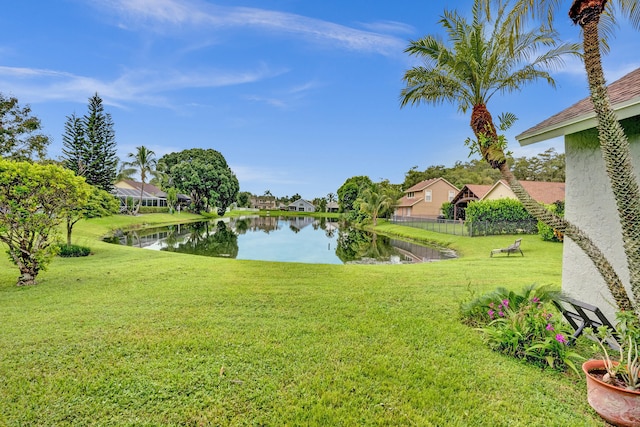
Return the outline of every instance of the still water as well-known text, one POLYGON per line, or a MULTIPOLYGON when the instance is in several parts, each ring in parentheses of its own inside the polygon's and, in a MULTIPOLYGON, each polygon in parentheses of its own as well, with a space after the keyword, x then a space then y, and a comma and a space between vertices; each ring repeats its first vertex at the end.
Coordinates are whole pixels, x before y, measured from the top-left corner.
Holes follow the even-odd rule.
POLYGON ((237 259, 330 264, 357 263, 413 263, 447 259, 456 257, 452 252, 401 241, 355 229, 335 219, 304 217, 247 217, 234 219, 225 219, 116 233, 104 239, 108 242, 149 249, 237 259))

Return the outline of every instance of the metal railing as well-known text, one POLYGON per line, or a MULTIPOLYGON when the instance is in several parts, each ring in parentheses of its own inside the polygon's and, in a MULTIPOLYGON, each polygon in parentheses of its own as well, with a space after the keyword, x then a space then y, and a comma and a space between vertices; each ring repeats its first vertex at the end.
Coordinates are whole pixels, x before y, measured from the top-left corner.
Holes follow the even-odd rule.
POLYGON ((537 220, 505 221, 477 221, 473 222, 426 217, 393 216, 389 221, 395 224, 448 234, 466 236, 479 236, 509 234, 538 234, 537 220))
POLYGON ((393 216, 390 220, 391 223, 411 227, 447 234, 469 236, 470 234, 464 222, 460 220, 450 220, 437 218, 423 217, 393 216))

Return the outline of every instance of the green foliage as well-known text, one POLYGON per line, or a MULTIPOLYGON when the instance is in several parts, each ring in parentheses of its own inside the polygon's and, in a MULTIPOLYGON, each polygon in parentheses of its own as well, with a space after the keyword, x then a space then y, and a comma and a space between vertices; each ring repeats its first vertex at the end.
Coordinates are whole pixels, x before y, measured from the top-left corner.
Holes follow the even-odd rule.
POLYGON ((171 187, 166 191, 167 195, 167 204, 170 211, 173 212, 178 201, 178 192, 176 188, 175 187, 171 187))
POLYGON ((238 192, 236 199, 236 204, 237 202, 238 207, 249 207, 250 205, 250 199, 252 195, 250 192, 238 192))
MULTIPOLYGON (((564 236, 559 232, 555 230, 551 227, 539 221, 537 225, 538 229, 538 233, 544 241, 562 242, 564 236)), ((561 217, 565 216, 564 215, 564 202, 558 201, 551 205, 547 206, 547 209, 561 217)))
POLYGON ((90 191, 88 200, 83 204, 70 204, 66 212, 67 246, 71 246, 72 232, 74 225, 81 219, 95 218, 99 217, 108 216, 119 213, 120 201, 115 196, 108 192, 94 186, 90 186, 90 191))
POLYGON ((357 200, 357 204, 359 205, 359 211, 365 215, 362 219, 361 217, 359 223, 366 219, 370 219, 375 227, 377 224, 377 220, 381 213, 390 213, 390 208, 392 208, 396 201, 390 194, 397 195, 397 193, 393 192, 390 188, 382 186, 378 184, 373 184, 373 185, 363 190, 357 200))
POLYGON ((444 202, 442 205, 441 210, 446 220, 447 219, 452 220, 454 219, 455 207, 451 202, 444 202))
POLYGON ((640 389, 640 354, 638 350, 640 343, 640 322, 633 312, 618 312, 616 315, 617 320, 615 332, 604 326, 600 326, 595 333, 593 328, 585 328, 584 334, 596 342, 603 354, 603 358, 607 374, 602 380, 610 384, 615 384, 618 379, 627 389, 634 390, 640 389), (610 344, 618 342, 618 351, 609 349, 610 344))
POLYGON ((118 159, 116 155, 116 145, 114 125, 111 115, 105 112, 102 100, 96 92, 89 100, 88 111, 81 119, 74 114, 68 116, 63 137, 63 158, 64 166, 73 171, 79 176, 83 176, 88 183, 106 191, 112 190, 117 173, 118 159))
POLYGON ((513 159, 512 171, 518 180, 557 182, 565 182, 565 153, 556 153, 554 149, 550 148, 536 156, 528 157, 521 157, 513 159))
POLYGON ((496 200, 476 201, 468 204, 466 211, 466 224, 472 230, 471 235, 516 234, 522 233, 533 234, 537 232, 537 222, 525 209, 521 202, 514 199, 504 198, 496 200))
POLYGON ((239 189, 238 180, 221 153, 212 149, 188 149, 177 153, 171 153, 164 156, 158 161, 158 170, 170 177, 175 186, 182 192, 190 195, 192 202, 192 208, 195 212, 208 211, 210 207, 216 207, 218 215, 223 215, 228 207, 235 202, 239 189))
POLYGON ((501 288, 461 305, 461 315, 464 323, 477 327, 483 334, 484 339, 492 349, 520 359, 524 359, 537 364, 547 365, 552 368, 562 370, 569 368, 579 375, 575 362, 585 359, 570 348, 568 339, 572 332, 568 324, 563 321, 561 315, 553 305, 553 300, 559 293, 548 287, 527 286, 520 293, 501 288))
POLYGON ((59 251, 58 255, 61 257, 83 257, 87 256, 91 254, 90 248, 83 246, 62 244, 64 245, 59 245, 59 251))
POLYGON ((356 201, 364 190, 365 189, 373 185, 373 183, 368 176, 353 176, 355 177, 348 178, 337 191, 338 197, 338 201, 340 208, 340 212, 349 212, 355 210, 360 207, 354 205, 356 201))
POLYGON ((157 163, 155 156, 155 152, 144 146, 137 146, 135 153, 128 153, 128 158, 131 160, 125 164, 139 172, 141 181, 141 190, 138 203, 133 213, 135 215, 139 213, 143 200, 144 185, 146 184, 148 175, 157 175, 155 170, 157 163))
POLYGON ((46 147, 50 142, 48 137, 37 132, 41 129, 41 125, 40 120, 36 117, 31 115, 31 110, 28 105, 23 107, 19 105, 17 97, 7 97, 0 93, 0 159, 2 157, 14 160, 31 160, 36 156, 43 160, 46 154, 46 147))
POLYGON ((18 280, 18 285, 35 284, 37 274, 45 268, 57 251, 57 247, 54 243, 58 232, 58 227, 65 219, 70 209, 86 204, 92 188, 85 183, 84 179, 76 176, 73 172, 55 165, 40 165, 27 162, 17 162, 0 160, 0 241, 7 245, 7 251, 13 263, 18 266, 21 274, 18 280))
POLYGON ((460 189, 467 184, 483 184, 488 185, 493 184, 501 178, 500 172, 492 167, 485 161, 477 159, 473 159, 467 162, 458 161, 451 167, 446 167, 442 165, 432 166, 421 172, 417 170, 417 166, 415 166, 405 174, 405 179, 401 187, 405 190, 422 181, 429 179, 442 177, 460 189))

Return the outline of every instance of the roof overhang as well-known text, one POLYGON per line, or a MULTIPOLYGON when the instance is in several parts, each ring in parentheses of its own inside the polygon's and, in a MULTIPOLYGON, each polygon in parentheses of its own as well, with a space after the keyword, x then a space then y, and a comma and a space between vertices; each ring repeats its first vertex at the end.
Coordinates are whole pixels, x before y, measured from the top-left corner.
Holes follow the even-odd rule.
MULTIPOLYGON (((521 146, 524 146, 566 135, 575 133, 597 127, 597 121, 595 112, 591 112, 561 122, 534 132, 521 134, 516 137, 521 146)), ((640 98, 636 97, 625 102, 614 105, 613 108, 619 121, 620 120, 636 116, 640 116, 640 98)))

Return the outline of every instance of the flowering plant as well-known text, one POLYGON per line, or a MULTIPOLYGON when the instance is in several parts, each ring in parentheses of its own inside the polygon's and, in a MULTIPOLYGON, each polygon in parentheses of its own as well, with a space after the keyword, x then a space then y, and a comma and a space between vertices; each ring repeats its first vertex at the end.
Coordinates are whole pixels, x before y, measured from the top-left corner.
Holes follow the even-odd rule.
POLYGON ((544 287, 538 288, 531 286, 519 293, 506 291, 501 289, 477 299, 463 306, 463 316, 469 315, 465 320, 483 333, 485 340, 492 349, 535 363, 541 363, 560 370, 568 368, 579 374, 574 362, 584 359, 569 346, 569 338, 572 332, 552 303, 553 298, 558 294, 544 287))
POLYGON ((616 385, 618 381, 626 388, 632 390, 640 390, 640 362, 638 348, 640 337, 640 324, 634 314, 630 312, 618 312, 617 317, 616 332, 605 326, 601 326, 595 331, 591 328, 585 328, 584 333, 596 342, 603 354, 604 365, 607 372, 602 380, 608 384, 616 385), (618 353, 617 359, 613 356, 618 353), (618 349, 613 351, 612 347, 618 349))

